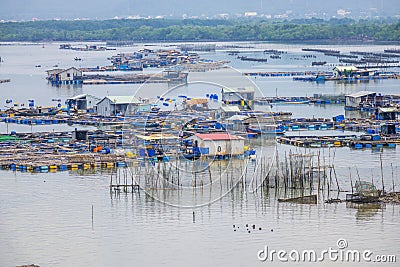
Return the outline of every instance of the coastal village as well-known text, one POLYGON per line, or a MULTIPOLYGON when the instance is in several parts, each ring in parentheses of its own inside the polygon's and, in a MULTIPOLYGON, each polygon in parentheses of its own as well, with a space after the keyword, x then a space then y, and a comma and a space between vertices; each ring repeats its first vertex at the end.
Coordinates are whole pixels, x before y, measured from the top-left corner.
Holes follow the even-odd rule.
MULTIPOLYGON (((123 168, 134 168, 142 163, 156 165, 165 164, 171 161, 217 160, 221 161, 235 159, 263 163, 262 152, 253 146, 254 140, 271 140, 276 143, 301 148, 315 150, 314 155, 322 148, 344 148, 370 150, 395 149, 400 143, 400 94, 384 95, 378 92, 364 91, 343 95, 315 95, 311 97, 257 97, 255 86, 235 87, 222 86, 213 93, 207 93, 202 97, 187 95, 161 95, 151 99, 133 95, 97 95, 83 94, 64 99, 54 99, 57 105, 49 107, 38 106, 33 98, 29 100, 27 106, 14 103, 11 98, 6 101, 9 107, 0 111, 1 120, 7 127, 7 133, 1 135, 1 170, 39 173, 69 171, 90 172, 123 168), (286 105, 315 106, 337 105, 342 107, 342 114, 329 118, 295 118, 291 112, 272 112, 265 109, 282 104, 286 105), (73 131, 54 131, 49 132, 33 131, 32 127, 41 125, 66 125, 74 127, 73 131), (10 129, 16 124, 30 126, 31 132, 18 132, 10 129), (359 117, 345 117, 345 111, 356 111, 363 115, 359 117), (335 134, 324 134, 331 131, 335 134)), ((55 87, 134 83, 164 83, 170 86, 187 86, 189 76, 194 72, 211 72, 226 69, 228 61, 203 60, 195 51, 141 49, 132 53, 120 53, 109 58, 111 65, 102 67, 84 68, 51 69, 46 71, 48 83, 55 87), (162 70, 157 73, 143 73, 143 68, 157 68, 162 70), (115 76, 108 73, 119 72, 115 76)), ((361 69, 351 65, 334 66, 331 72, 246 72, 242 74, 244 78, 293 76, 294 81, 324 82, 337 81, 350 82, 358 80, 397 79, 400 74, 383 72, 378 69, 361 69)), ((297 188, 300 179, 313 177, 316 166, 309 166, 307 170, 290 170, 295 172, 302 171, 303 175, 290 182, 297 188)), ((89 46, 77 49, 69 45, 60 45, 60 49, 75 49, 79 51, 104 51, 105 47, 89 46)), ((276 169, 275 185, 293 175, 279 173, 279 167, 269 166, 276 169)), ((127 181, 115 184, 111 175, 110 189, 128 188, 127 181)), ((132 178, 129 184, 132 188, 140 185, 132 178)), ((285 53, 273 51, 274 55, 282 55, 285 53)), ((322 167, 318 162, 318 177, 322 167)), ((265 184, 264 179, 256 183, 265 184)), ((261 168, 260 178, 265 170, 261 168)), ((317 164, 311 160, 308 164, 317 164)))
POLYGON ((308 0, 261 1, 175 1, 53 2, 43 0, 30 4, 3 0, 0 27, 0 201, 0 266, 33 267, 100 266, 214 266, 225 267, 270 265, 371 266, 395 265, 399 260, 400 168, 400 5, 395 0, 331 2, 308 0))

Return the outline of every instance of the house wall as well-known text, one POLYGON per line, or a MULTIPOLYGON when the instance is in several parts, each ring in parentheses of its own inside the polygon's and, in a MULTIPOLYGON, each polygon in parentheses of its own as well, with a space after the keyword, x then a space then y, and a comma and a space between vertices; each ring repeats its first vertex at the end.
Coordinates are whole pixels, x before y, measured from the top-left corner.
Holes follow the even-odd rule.
POLYGON ((346 96, 345 106, 350 107, 352 107, 357 108, 359 105, 361 101, 361 97, 356 97, 358 98, 346 96))
POLYGON ((75 76, 82 76, 82 72, 78 70, 74 69, 70 69, 60 73, 59 75, 59 79, 62 81, 70 81, 74 80, 75 76))
POLYGON ((116 104, 108 99, 108 97, 97 104, 97 114, 103 116, 114 116, 115 114, 124 116, 127 115, 132 115, 136 113, 138 109, 138 108, 137 104, 116 104))
POLYGON ((87 104, 87 108, 91 109, 92 108, 94 107, 99 100, 98 98, 95 98, 88 95, 87 97, 86 95, 87 104))
POLYGON ((97 105, 97 114, 103 116, 110 116, 111 112, 111 102, 108 98, 104 99, 100 102, 97 105))
POLYGON ((194 144, 196 140, 199 148, 208 148, 210 153, 206 156, 225 155, 240 155, 244 154, 244 139, 232 140, 203 140, 196 136, 193 136, 193 142, 194 144))

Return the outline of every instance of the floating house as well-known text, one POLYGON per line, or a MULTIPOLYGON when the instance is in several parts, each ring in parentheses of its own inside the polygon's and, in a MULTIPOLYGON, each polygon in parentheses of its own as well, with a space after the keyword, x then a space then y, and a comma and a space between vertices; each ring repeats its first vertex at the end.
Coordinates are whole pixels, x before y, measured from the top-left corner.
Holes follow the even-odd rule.
POLYGON ((377 119, 380 120, 396 120, 399 116, 400 111, 398 108, 394 107, 381 107, 377 109, 377 119))
POLYGON ((96 108, 98 115, 105 116, 127 116, 135 114, 140 111, 143 111, 147 109, 146 107, 148 106, 148 110, 150 109, 149 104, 145 104, 141 101, 133 96, 107 96, 97 103, 96 108))
POLYGON ((92 95, 86 94, 82 94, 66 99, 66 104, 69 109, 69 110, 73 110, 87 112, 94 112, 95 107, 97 103, 102 99, 100 98, 92 95))
POLYGON ((356 93, 347 95, 345 97, 345 109, 352 110, 362 109, 365 108, 369 107, 371 108, 376 106, 376 98, 377 94, 375 92, 369 91, 361 91, 356 93))
POLYGON ((352 73, 358 70, 358 68, 354 66, 335 66, 337 67, 333 68, 333 72, 335 77, 351 76, 352 73))
POLYGON ((222 133, 197 133, 191 137, 194 148, 198 148, 199 152, 203 155, 208 156, 236 156, 244 154, 244 144, 245 138, 224 132, 222 133))
POLYGON ((254 99, 255 91, 254 87, 245 87, 231 88, 223 87, 221 92, 222 96, 222 102, 226 105, 237 106, 242 110, 252 110, 254 106, 254 99))
POLYGON ((74 67, 70 67, 72 68, 64 69, 58 69, 48 70, 47 73, 48 77, 47 78, 53 85, 70 84, 79 84, 83 83, 83 75, 82 71, 74 67))
POLYGON ((173 83, 182 83, 186 84, 187 82, 188 73, 180 70, 174 70, 170 69, 172 70, 165 70, 162 72, 162 76, 163 78, 168 80, 168 82, 173 83))
POLYGON ((221 115, 222 118, 229 118, 240 113, 240 110, 238 106, 222 105, 219 111, 221 115))
POLYGON ((358 69, 357 67, 353 66, 336 66, 333 70, 334 76, 337 78, 341 77, 343 78, 348 77, 346 78, 366 79, 374 78, 374 77, 378 76, 378 70, 376 69, 366 69, 368 68, 362 69, 358 69))
POLYGON ((143 135, 139 134, 135 135, 136 140, 137 138, 138 150, 137 154, 141 157, 155 157, 153 156, 165 158, 171 156, 176 155, 179 149, 178 144, 179 137, 171 134, 163 133, 154 133, 149 135, 143 135))
POLYGON ((384 135, 396 135, 397 131, 396 129, 396 125, 392 123, 391 124, 387 124, 381 125, 381 134, 384 135))

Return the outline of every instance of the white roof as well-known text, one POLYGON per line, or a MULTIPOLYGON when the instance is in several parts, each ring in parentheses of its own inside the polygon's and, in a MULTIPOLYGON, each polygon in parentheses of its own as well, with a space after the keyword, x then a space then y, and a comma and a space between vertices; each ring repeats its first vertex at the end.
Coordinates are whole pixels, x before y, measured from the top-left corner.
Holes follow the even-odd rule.
POLYGON ((395 107, 381 107, 380 106, 379 111, 383 113, 392 112, 398 112, 399 110, 395 107))
POLYGON ((98 100, 98 101, 102 100, 100 98, 92 95, 86 94, 80 94, 82 95, 77 95, 73 97, 67 99, 75 100, 87 97, 90 97, 98 100))
POLYGON ((116 104, 138 104, 143 103, 133 96, 106 96, 103 100, 107 98, 112 102, 116 104))
POLYGON ((254 87, 249 86, 247 87, 241 87, 233 88, 223 87, 222 89, 223 93, 254 93, 255 91, 254 87))
POLYGON ((63 69, 59 69, 47 70, 47 73, 50 74, 59 74, 63 72, 66 72, 70 70, 75 70, 79 72, 83 72, 81 70, 74 67, 69 67, 71 68, 63 69))
POLYGON ((242 115, 233 115, 233 116, 227 119, 227 121, 242 121, 248 118, 248 116, 242 115))
POLYGON ((376 92, 370 91, 361 91, 351 94, 345 96, 348 97, 353 97, 355 98, 369 95, 374 94, 376 94, 376 92))
POLYGON ((359 69, 358 68, 354 66, 336 66, 333 70, 337 69, 338 71, 342 72, 346 70, 354 71, 359 69))
POLYGON ((222 111, 227 112, 240 112, 240 110, 238 106, 223 106, 221 107, 222 111))

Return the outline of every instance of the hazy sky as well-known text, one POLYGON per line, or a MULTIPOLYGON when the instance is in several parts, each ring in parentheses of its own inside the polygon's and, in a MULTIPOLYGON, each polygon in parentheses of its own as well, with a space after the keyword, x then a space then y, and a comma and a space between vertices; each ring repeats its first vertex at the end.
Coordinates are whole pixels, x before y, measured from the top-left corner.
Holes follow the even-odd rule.
POLYGON ((142 16, 153 16, 161 15, 165 16, 182 17, 183 13, 189 16, 213 16, 217 14, 226 13, 233 15, 251 11, 261 14, 266 14, 275 15, 288 13, 292 17, 301 17, 305 14, 315 14, 316 17, 329 18, 336 14, 336 10, 341 9, 351 12, 350 16, 391 16, 400 15, 400 0, 335 0, 331 1, 321 0, 204 0, 87 0, 1 0, 0 9, 0 20, 29 20, 33 18, 46 19, 52 19, 56 18, 65 19, 83 18, 98 19, 108 19, 116 16, 121 17, 133 16, 137 15, 142 16))

